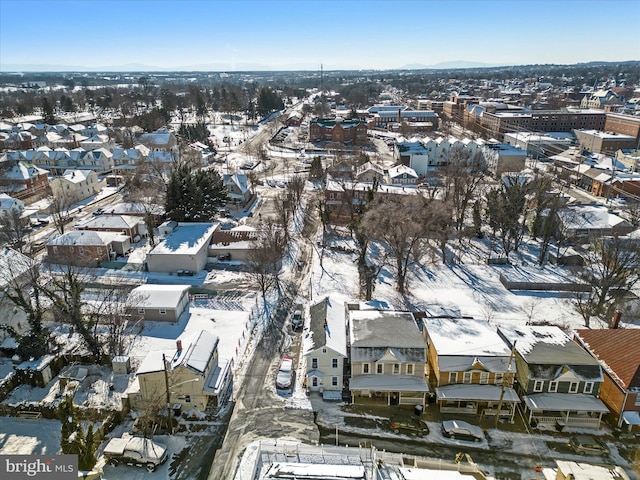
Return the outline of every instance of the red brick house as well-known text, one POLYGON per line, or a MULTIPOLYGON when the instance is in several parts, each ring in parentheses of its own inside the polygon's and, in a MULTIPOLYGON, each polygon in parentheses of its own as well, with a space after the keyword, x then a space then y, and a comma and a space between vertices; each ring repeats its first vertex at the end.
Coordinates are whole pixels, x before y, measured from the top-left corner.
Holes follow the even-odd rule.
POLYGON ((575 332, 575 341, 581 345, 602 364, 605 375, 599 391, 599 397, 610 410, 619 428, 630 431, 640 432, 640 329, 580 329, 575 332))
POLYGON ((327 119, 315 118, 310 121, 309 134, 309 140, 313 142, 323 140, 347 144, 361 145, 367 143, 367 126, 365 122, 360 119, 344 119, 339 117, 332 119, 327 119))
POLYGON ((51 190, 48 177, 48 171, 24 162, 7 162, 4 169, 0 171, 0 193, 6 193, 11 195, 12 197, 20 200, 27 204, 35 202, 51 194, 51 190))

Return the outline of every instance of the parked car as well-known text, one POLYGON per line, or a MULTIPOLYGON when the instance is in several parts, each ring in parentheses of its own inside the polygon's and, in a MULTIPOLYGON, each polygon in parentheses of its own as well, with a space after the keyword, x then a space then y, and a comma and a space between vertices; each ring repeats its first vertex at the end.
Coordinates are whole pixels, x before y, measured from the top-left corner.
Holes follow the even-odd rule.
POLYGON ((190 270, 180 269, 175 273, 179 276, 193 276, 193 272, 190 270))
POLYGON ((107 444, 103 452, 107 462, 113 465, 122 464, 144 466, 147 470, 151 472, 155 471, 157 467, 166 462, 168 456, 166 446, 146 438, 126 434, 118 438, 112 438, 107 444))
POLYGON ((104 210, 102 208, 98 208, 98 209, 94 211, 92 215, 94 216, 98 216, 103 214, 104 210))
POLYGON ((284 356, 281 361, 276 380, 276 388, 278 389, 285 390, 290 389, 292 385, 293 365, 293 361, 292 357, 288 356, 284 356))
POLYGON ((453 439, 469 440, 471 441, 480 442, 485 438, 483 430, 479 427, 460 420, 447 420, 442 422, 442 434, 446 437, 453 439))
POLYGON ((301 310, 295 310, 292 316, 291 323, 291 325, 293 330, 297 330, 302 328, 304 324, 304 319, 303 314, 301 310))
POLYGON ((591 435, 575 435, 570 438, 569 447, 577 453, 583 454, 600 455, 609 455, 610 451, 607 445, 603 441, 596 437, 591 435))
POLYGON ((421 437, 429 434, 429 430, 427 424, 425 421, 415 416, 395 416, 391 418, 391 430, 395 433, 404 433, 421 437))

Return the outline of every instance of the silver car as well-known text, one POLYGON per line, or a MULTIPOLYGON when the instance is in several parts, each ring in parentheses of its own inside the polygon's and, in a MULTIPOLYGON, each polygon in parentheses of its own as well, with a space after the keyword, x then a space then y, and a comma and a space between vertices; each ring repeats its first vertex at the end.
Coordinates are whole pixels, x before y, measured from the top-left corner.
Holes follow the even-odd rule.
POLYGON ((460 420, 448 420, 442 422, 442 432, 444 436, 453 439, 467 440, 479 442, 485 439, 484 431, 479 427, 460 420))

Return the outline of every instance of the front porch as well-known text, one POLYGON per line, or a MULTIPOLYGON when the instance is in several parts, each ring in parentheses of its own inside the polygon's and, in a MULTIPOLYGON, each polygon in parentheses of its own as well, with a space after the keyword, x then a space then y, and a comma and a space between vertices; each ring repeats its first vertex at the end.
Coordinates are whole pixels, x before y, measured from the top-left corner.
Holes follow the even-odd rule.
POLYGON ((561 430, 565 427, 574 427, 600 429, 603 415, 610 411, 599 398, 585 394, 543 393, 524 397, 525 411, 530 426, 553 426, 561 430))
POLYGON ((495 385, 481 384, 454 384, 436 388, 436 394, 440 413, 473 414, 484 416, 493 416, 497 414, 500 406, 499 417, 508 417, 510 422, 514 421, 516 407, 521 401, 513 388, 503 388, 495 385))
POLYGON ((423 409, 426 404, 426 395, 429 391, 429 387, 424 379, 415 376, 399 375, 360 375, 351 378, 349 385, 352 398, 352 403, 356 404, 373 405, 408 405, 412 406, 421 405, 423 409))

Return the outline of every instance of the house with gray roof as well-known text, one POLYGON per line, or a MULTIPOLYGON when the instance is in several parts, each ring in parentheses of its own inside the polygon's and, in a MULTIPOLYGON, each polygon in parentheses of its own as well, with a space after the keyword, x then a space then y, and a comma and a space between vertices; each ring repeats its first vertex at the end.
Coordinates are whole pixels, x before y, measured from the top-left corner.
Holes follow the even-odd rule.
POLYGON ((112 232, 121 233, 127 235, 131 242, 135 242, 139 241, 141 237, 145 236, 147 232, 143 219, 139 217, 126 215, 97 215, 82 222, 75 225, 76 230, 89 230, 101 232, 112 232))
POLYGON ((604 379, 602 368, 597 360, 556 326, 506 325, 498 327, 498 333, 515 352, 516 375, 518 391, 523 401, 525 417, 531 426, 545 425, 554 426, 560 430, 566 426, 599 429, 602 422, 602 417, 610 411, 598 396, 601 385, 604 379))
POLYGON ((309 334, 311 341, 307 344, 303 355, 306 360, 306 383, 308 391, 321 393, 324 399, 340 400, 346 377, 345 372, 348 363, 347 358, 347 325, 346 306, 344 302, 332 297, 327 297, 309 307, 309 334))
POLYGON ((369 309, 365 304, 363 310, 359 305, 349 311, 349 327, 351 374, 349 385, 353 403, 368 404, 424 406, 429 387, 425 378, 425 368, 427 356, 427 348, 413 316, 410 312, 369 309))
POLYGON ((137 316, 146 321, 177 322, 182 314, 188 310, 189 300, 189 287, 185 285, 167 285, 143 284, 133 289, 127 299, 127 309, 130 315, 137 316))
POLYGON ((513 387, 514 377, 511 362, 511 352, 505 342, 487 322, 473 319, 449 318, 423 318, 423 336, 427 344, 428 358, 428 376, 431 389, 435 390, 437 400, 440 411, 444 413, 458 413, 480 415, 496 415, 500 405, 500 415, 513 420, 517 406, 521 401, 513 387))
POLYGON ((129 238, 122 233, 106 232, 98 232, 86 230, 75 230, 59 235, 54 235, 47 240, 47 255, 49 263, 67 264, 71 265, 95 267, 99 266, 101 262, 113 260, 118 253, 123 253, 131 249, 129 238))
POLYGON ((203 270, 207 262, 208 254, 208 247, 218 223, 196 222, 165 222, 160 230, 164 235, 164 239, 147 254, 147 261, 148 271, 152 272, 173 273, 179 270, 188 270, 195 273, 203 270))

